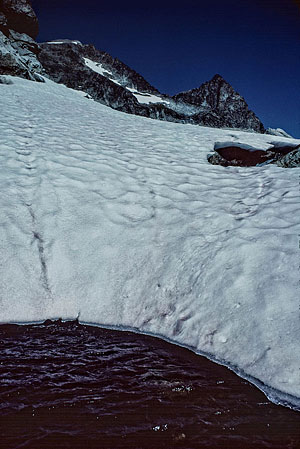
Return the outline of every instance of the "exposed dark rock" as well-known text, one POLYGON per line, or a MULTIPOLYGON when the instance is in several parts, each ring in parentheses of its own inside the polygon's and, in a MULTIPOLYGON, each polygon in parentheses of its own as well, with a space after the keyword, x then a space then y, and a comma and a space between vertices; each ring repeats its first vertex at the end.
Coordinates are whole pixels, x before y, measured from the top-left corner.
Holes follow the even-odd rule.
POLYGON ((179 93, 173 97, 176 103, 189 105, 199 111, 192 117, 197 118, 198 123, 211 126, 250 129, 262 133, 265 131, 262 123, 249 108, 244 98, 240 95, 219 75, 215 75, 211 80, 203 84, 198 88, 185 92, 179 93))
POLYGON ((42 77, 38 77, 37 73, 41 74, 44 71, 36 56, 38 52, 38 46, 33 39, 25 34, 21 34, 14 31, 10 30, 7 36, 0 31, 0 74, 18 76, 28 79, 41 81, 42 77))
POLYGON ((36 37, 38 30, 38 24, 37 19, 32 9, 31 4, 28 0, 0 0, 0 74, 19 76, 32 80, 42 81, 42 77, 37 73, 42 73, 43 69, 36 56, 40 50, 33 38, 36 37))
POLYGON ((272 151, 280 157, 284 156, 285 155, 298 148, 299 148, 299 145, 297 144, 286 144, 286 142, 277 142, 273 143, 271 148, 269 149, 272 151))
POLYGON ((98 51, 93 45, 83 45, 79 41, 61 40, 40 44, 41 51, 38 58, 52 80, 73 88, 82 90, 88 94, 95 100, 116 109, 129 113, 164 120, 218 127, 233 127, 249 129, 262 132, 264 127, 254 114, 248 108, 245 102, 224 80, 221 88, 223 97, 225 90, 230 92, 232 102, 225 103, 215 99, 216 92, 212 89, 210 93, 210 104, 219 104, 219 109, 217 108, 199 106, 199 97, 196 101, 194 96, 188 98, 186 103, 183 98, 184 94, 180 94, 172 98, 161 93, 146 81, 143 77, 116 58, 103 51, 98 51), (151 99, 151 95, 155 96, 155 100, 151 99), (232 98, 236 99, 234 104, 232 98))
MULTIPOLYGON (((8 26, 7 19, 4 13, 3 12, 2 13, 0 8, 0 10, 0 31, 7 33, 8 31, 8 26)), ((1 5, 0 7, 1 8, 1 5)))
POLYGON ((289 168, 300 167, 300 145, 298 145, 298 147, 284 156, 275 163, 280 167, 287 168, 289 168))
POLYGON ((37 37, 39 28, 38 27, 38 21, 36 16, 32 8, 30 0, 0 0, 0 26, 3 27, 2 31, 6 29, 16 30, 17 32, 26 34, 34 39, 37 37))
POLYGON ((274 143, 269 149, 258 149, 248 145, 235 142, 217 142, 214 147, 215 153, 208 155, 207 159, 212 165, 233 166, 255 166, 267 163, 278 163, 276 164, 283 167, 294 166, 298 166, 299 162, 299 149, 300 145, 293 144, 289 145, 280 142, 274 143))
POLYGON ((233 141, 229 144, 225 144, 222 146, 221 144, 215 145, 215 150, 221 157, 227 161, 229 165, 248 166, 252 166, 263 163, 270 159, 273 155, 267 151, 258 149, 245 145, 246 146, 239 145, 235 145, 233 141))

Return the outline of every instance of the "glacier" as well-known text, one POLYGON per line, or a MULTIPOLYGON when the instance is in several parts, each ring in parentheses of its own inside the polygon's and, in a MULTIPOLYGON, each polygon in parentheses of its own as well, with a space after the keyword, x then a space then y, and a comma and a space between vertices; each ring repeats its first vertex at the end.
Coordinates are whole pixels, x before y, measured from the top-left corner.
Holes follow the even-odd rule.
MULTIPOLYGON (((285 169, 270 164, 262 167, 225 167, 209 165, 206 155, 212 151, 216 141, 240 142, 263 149, 286 138, 228 129, 219 129, 157 121, 116 111, 86 98, 80 93, 48 80, 43 84, 8 76, 14 84, 0 84, 0 162, 1 209, 0 302, 0 323, 30 323, 52 318, 72 319, 79 317, 80 322, 136 331, 162 337, 226 365, 261 388, 271 400, 296 408, 300 406, 299 343, 299 237, 300 231, 299 168, 285 169)), ((297 139, 285 139, 297 143, 297 139)))

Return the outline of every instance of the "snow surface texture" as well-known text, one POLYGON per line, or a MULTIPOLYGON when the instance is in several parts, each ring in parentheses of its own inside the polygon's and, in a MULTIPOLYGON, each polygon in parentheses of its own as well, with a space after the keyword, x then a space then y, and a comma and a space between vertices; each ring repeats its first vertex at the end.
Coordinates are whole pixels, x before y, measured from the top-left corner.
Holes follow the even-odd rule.
POLYGON ((156 121, 119 112, 82 97, 72 90, 49 81, 43 84, 15 78, 13 85, 0 84, 1 111, 0 130, 1 243, 0 274, 0 322, 29 322, 60 317, 68 319, 80 316, 80 321, 129 328, 162 336, 225 363, 258 384, 273 399, 299 407, 299 254, 298 243, 300 207, 299 196, 299 169, 284 169, 273 165, 246 168, 213 166, 206 162, 216 140, 244 142, 265 149, 278 138, 272 136, 156 121))

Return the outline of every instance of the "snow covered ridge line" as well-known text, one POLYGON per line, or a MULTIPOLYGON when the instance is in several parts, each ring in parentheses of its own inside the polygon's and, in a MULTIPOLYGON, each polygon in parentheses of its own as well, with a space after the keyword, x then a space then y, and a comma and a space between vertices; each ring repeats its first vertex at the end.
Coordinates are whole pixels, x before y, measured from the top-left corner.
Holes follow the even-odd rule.
POLYGON ((183 92, 172 97, 161 93, 139 74, 116 58, 103 51, 98 50, 92 45, 74 45, 73 41, 63 40, 40 43, 39 60, 52 80, 62 83, 72 88, 84 90, 95 100, 115 109, 128 113, 168 121, 216 127, 224 127, 244 129, 251 129, 256 132, 265 133, 264 125, 249 108, 244 98, 235 91, 220 75, 216 75, 209 81, 203 84, 198 88, 187 92, 183 92), (59 73, 56 71, 59 65, 59 73), (55 45, 58 41, 59 45, 55 45))
MULTIPOLYGON (((1 218, 0 237, 0 322, 34 322, 59 317, 64 319, 80 317, 81 323, 99 323, 161 336, 225 363, 249 379, 257 380, 282 403, 299 404, 299 289, 299 168, 284 170, 274 165, 259 167, 222 167, 209 164, 206 157, 217 141, 239 141, 262 149, 270 147, 270 136, 157 121, 122 113, 86 99, 71 89, 48 80, 44 83, 34 83, 15 77, 13 85, 0 84, 2 112, 0 123, 0 189, 6 193, 0 197, 1 218)), ((272 136, 272 142, 300 143, 299 141, 272 136)))
POLYGON ((271 128, 267 128, 266 133, 268 134, 277 136, 282 137, 292 138, 292 136, 287 133, 287 132, 280 128, 275 128, 277 129, 271 128))
MULTIPOLYGON (((132 93, 139 103, 143 104, 158 103, 164 104, 168 104, 171 102, 163 100, 163 98, 156 95, 150 94, 147 92, 141 92, 137 91, 137 89, 124 86, 127 90, 132 93)), ((88 58, 84 58, 85 63, 87 67, 88 67, 95 72, 103 76, 108 77, 111 81, 120 86, 122 85, 116 80, 114 74, 110 70, 105 68, 101 63, 93 61, 88 58)))

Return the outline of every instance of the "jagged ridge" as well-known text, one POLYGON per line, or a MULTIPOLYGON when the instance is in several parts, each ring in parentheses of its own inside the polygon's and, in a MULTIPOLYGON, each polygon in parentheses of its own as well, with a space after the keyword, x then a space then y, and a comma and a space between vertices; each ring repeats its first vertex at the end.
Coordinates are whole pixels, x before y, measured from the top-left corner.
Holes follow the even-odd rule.
POLYGON ((264 132, 263 124, 249 108, 244 98, 234 90, 230 84, 224 80, 222 76, 217 74, 209 81, 204 83, 198 88, 177 94, 173 97, 175 101, 183 104, 187 104, 199 108, 199 119, 209 126, 224 127, 228 127, 250 129, 260 132, 264 132))
POLYGON ((216 127, 240 128, 260 132, 265 132, 263 124, 249 108, 244 98, 240 95, 219 75, 215 75, 211 80, 192 90, 180 93, 172 97, 161 93, 138 73, 116 58, 104 51, 98 50, 92 45, 84 45, 77 41, 63 40, 44 43, 38 46, 34 39, 38 32, 38 22, 29 0, 0 0, 0 74, 17 75, 28 79, 41 81, 39 74, 46 74, 54 81, 75 89, 83 91, 93 99, 113 108, 124 112, 162 120, 216 127))

